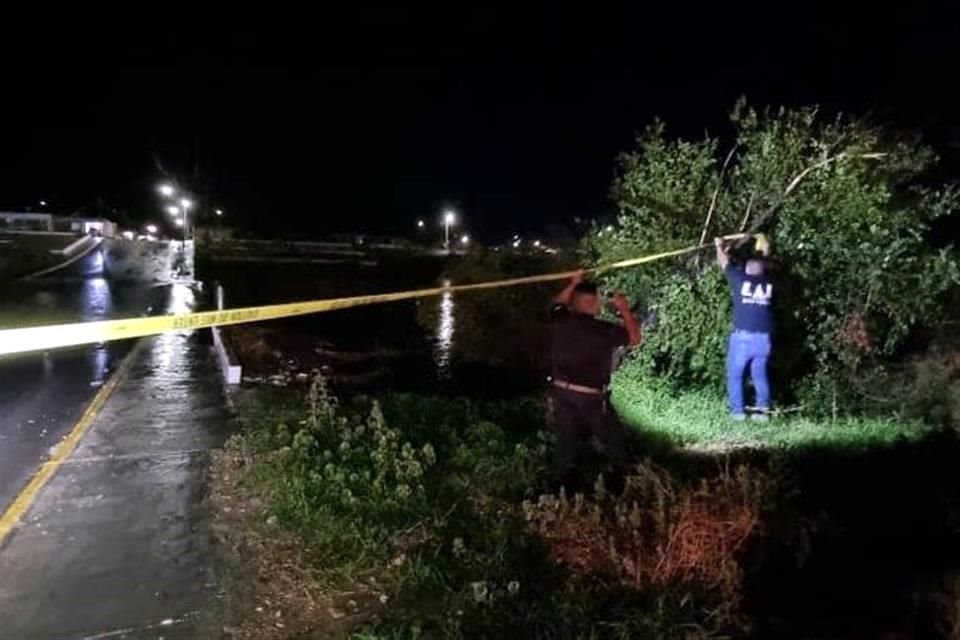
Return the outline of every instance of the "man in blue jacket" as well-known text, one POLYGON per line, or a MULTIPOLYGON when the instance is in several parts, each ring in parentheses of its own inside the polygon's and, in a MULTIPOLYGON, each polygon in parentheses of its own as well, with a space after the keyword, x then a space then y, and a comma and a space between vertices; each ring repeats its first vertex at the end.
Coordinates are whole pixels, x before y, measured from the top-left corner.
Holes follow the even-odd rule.
POLYGON ((733 330, 729 338, 726 369, 729 409, 734 420, 746 420, 744 397, 744 375, 748 365, 756 394, 755 411, 750 417, 755 420, 767 421, 771 407, 771 393, 767 369, 772 347, 774 286, 767 272, 766 255, 748 258, 742 265, 733 261, 722 239, 716 238, 715 242, 718 263, 725 273, 730 284, 733 303, 733 330))

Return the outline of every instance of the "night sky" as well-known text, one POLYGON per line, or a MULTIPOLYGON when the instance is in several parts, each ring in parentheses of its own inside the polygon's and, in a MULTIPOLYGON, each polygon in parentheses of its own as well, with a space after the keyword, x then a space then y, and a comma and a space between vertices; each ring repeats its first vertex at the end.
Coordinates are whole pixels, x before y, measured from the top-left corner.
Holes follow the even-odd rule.
POLYGON ((670 2, 677 10, 652 10, 647 2, 627 11, 584 2, 576 13, 556 8, 494 10, 484 3, 463 12, 373 8, 347 13, 321 8, 311 12, 241 15, 234 9, 207 16, 173 6, 151 5, 125 15, 81 13, 12 18, 3 24, 3 95, 0 101, 0 210, 21 210, 45 198, 55 212, 123 209, 139 220, 162 219, 153 187, 165 174, 191 184, 233 222, 266 233, 307 236, 341 230, 408 234, 419 216, 435 222, 444 206, 455 206, 474 233, 495 242, 515 232, 542 233, 573 218, 610 215, 607 195, 616 154, 630 147, 635 132, 659 115, 677 135, 728 134, 727 112, 740 94, 755 104, 819 104, 827 110, 871 115, 875 121, 918 131, 946 158, 945 177, 960 179, 960 13, 949 3, 846 9, 836 2, 820 4, 719 5, 710 10, 670 2))

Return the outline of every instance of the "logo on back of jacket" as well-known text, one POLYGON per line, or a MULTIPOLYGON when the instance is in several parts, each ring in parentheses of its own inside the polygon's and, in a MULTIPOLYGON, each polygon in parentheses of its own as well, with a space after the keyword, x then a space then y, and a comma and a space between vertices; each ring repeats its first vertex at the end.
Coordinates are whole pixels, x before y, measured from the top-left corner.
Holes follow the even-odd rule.
POLYGON ((769 305, 772 297, 773 287, 772 283, 757 283, 755 284, 748 280, 742 283, 740 294, 742 304, 746 304, 761 305, 765 306, 769 305))

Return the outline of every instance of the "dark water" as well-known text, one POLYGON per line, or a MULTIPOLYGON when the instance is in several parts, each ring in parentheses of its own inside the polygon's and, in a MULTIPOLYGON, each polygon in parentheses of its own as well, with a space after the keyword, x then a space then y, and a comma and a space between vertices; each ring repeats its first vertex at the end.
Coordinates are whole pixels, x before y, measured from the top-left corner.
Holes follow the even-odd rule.
MULTIPOLYGON (((366 352, 403 352, 403 357, 389 360, 389 374, 378 386, 398 390, 505 395, 528 393, 540 387, 544 375, 537 354, 545 347, 520 331, 503 330, 502 324, 486 323, 477 315, 477 293, 445 294, 434 297, 354 308, 270 322, 263 325, 316 340, 334 350, 366 352)), ((377 266, 335 265, 292 267, 288 265, 206 265, 200 270, 205 284, 204 305, 229 308, 432 287, 444 282, 447 265, 440 259, 422 259, 377 266)), ((539 320, 546 302, 535 297, 520 314, 532 321, 539 320)), ((520 310, 514 305, 510 310, 513 315, 520 310)))

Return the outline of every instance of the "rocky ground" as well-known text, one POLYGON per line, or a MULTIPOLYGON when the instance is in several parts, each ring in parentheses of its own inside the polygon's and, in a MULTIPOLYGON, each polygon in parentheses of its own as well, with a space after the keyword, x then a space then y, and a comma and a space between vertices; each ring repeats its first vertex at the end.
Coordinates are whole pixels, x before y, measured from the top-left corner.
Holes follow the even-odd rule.
POLYGON ((338 350, 333 344, 309 335, 275 327, 269 323, 256 325, 229 327, 223 331, 243 366, 243 383, 283 387, 292 386, 306 386, 316 372, 322 373, 328 381, 340 388, 361 388, 374 384, 390 375, 390 363, 407 355, 400 351, 382 349, 368 352, 338 350))

